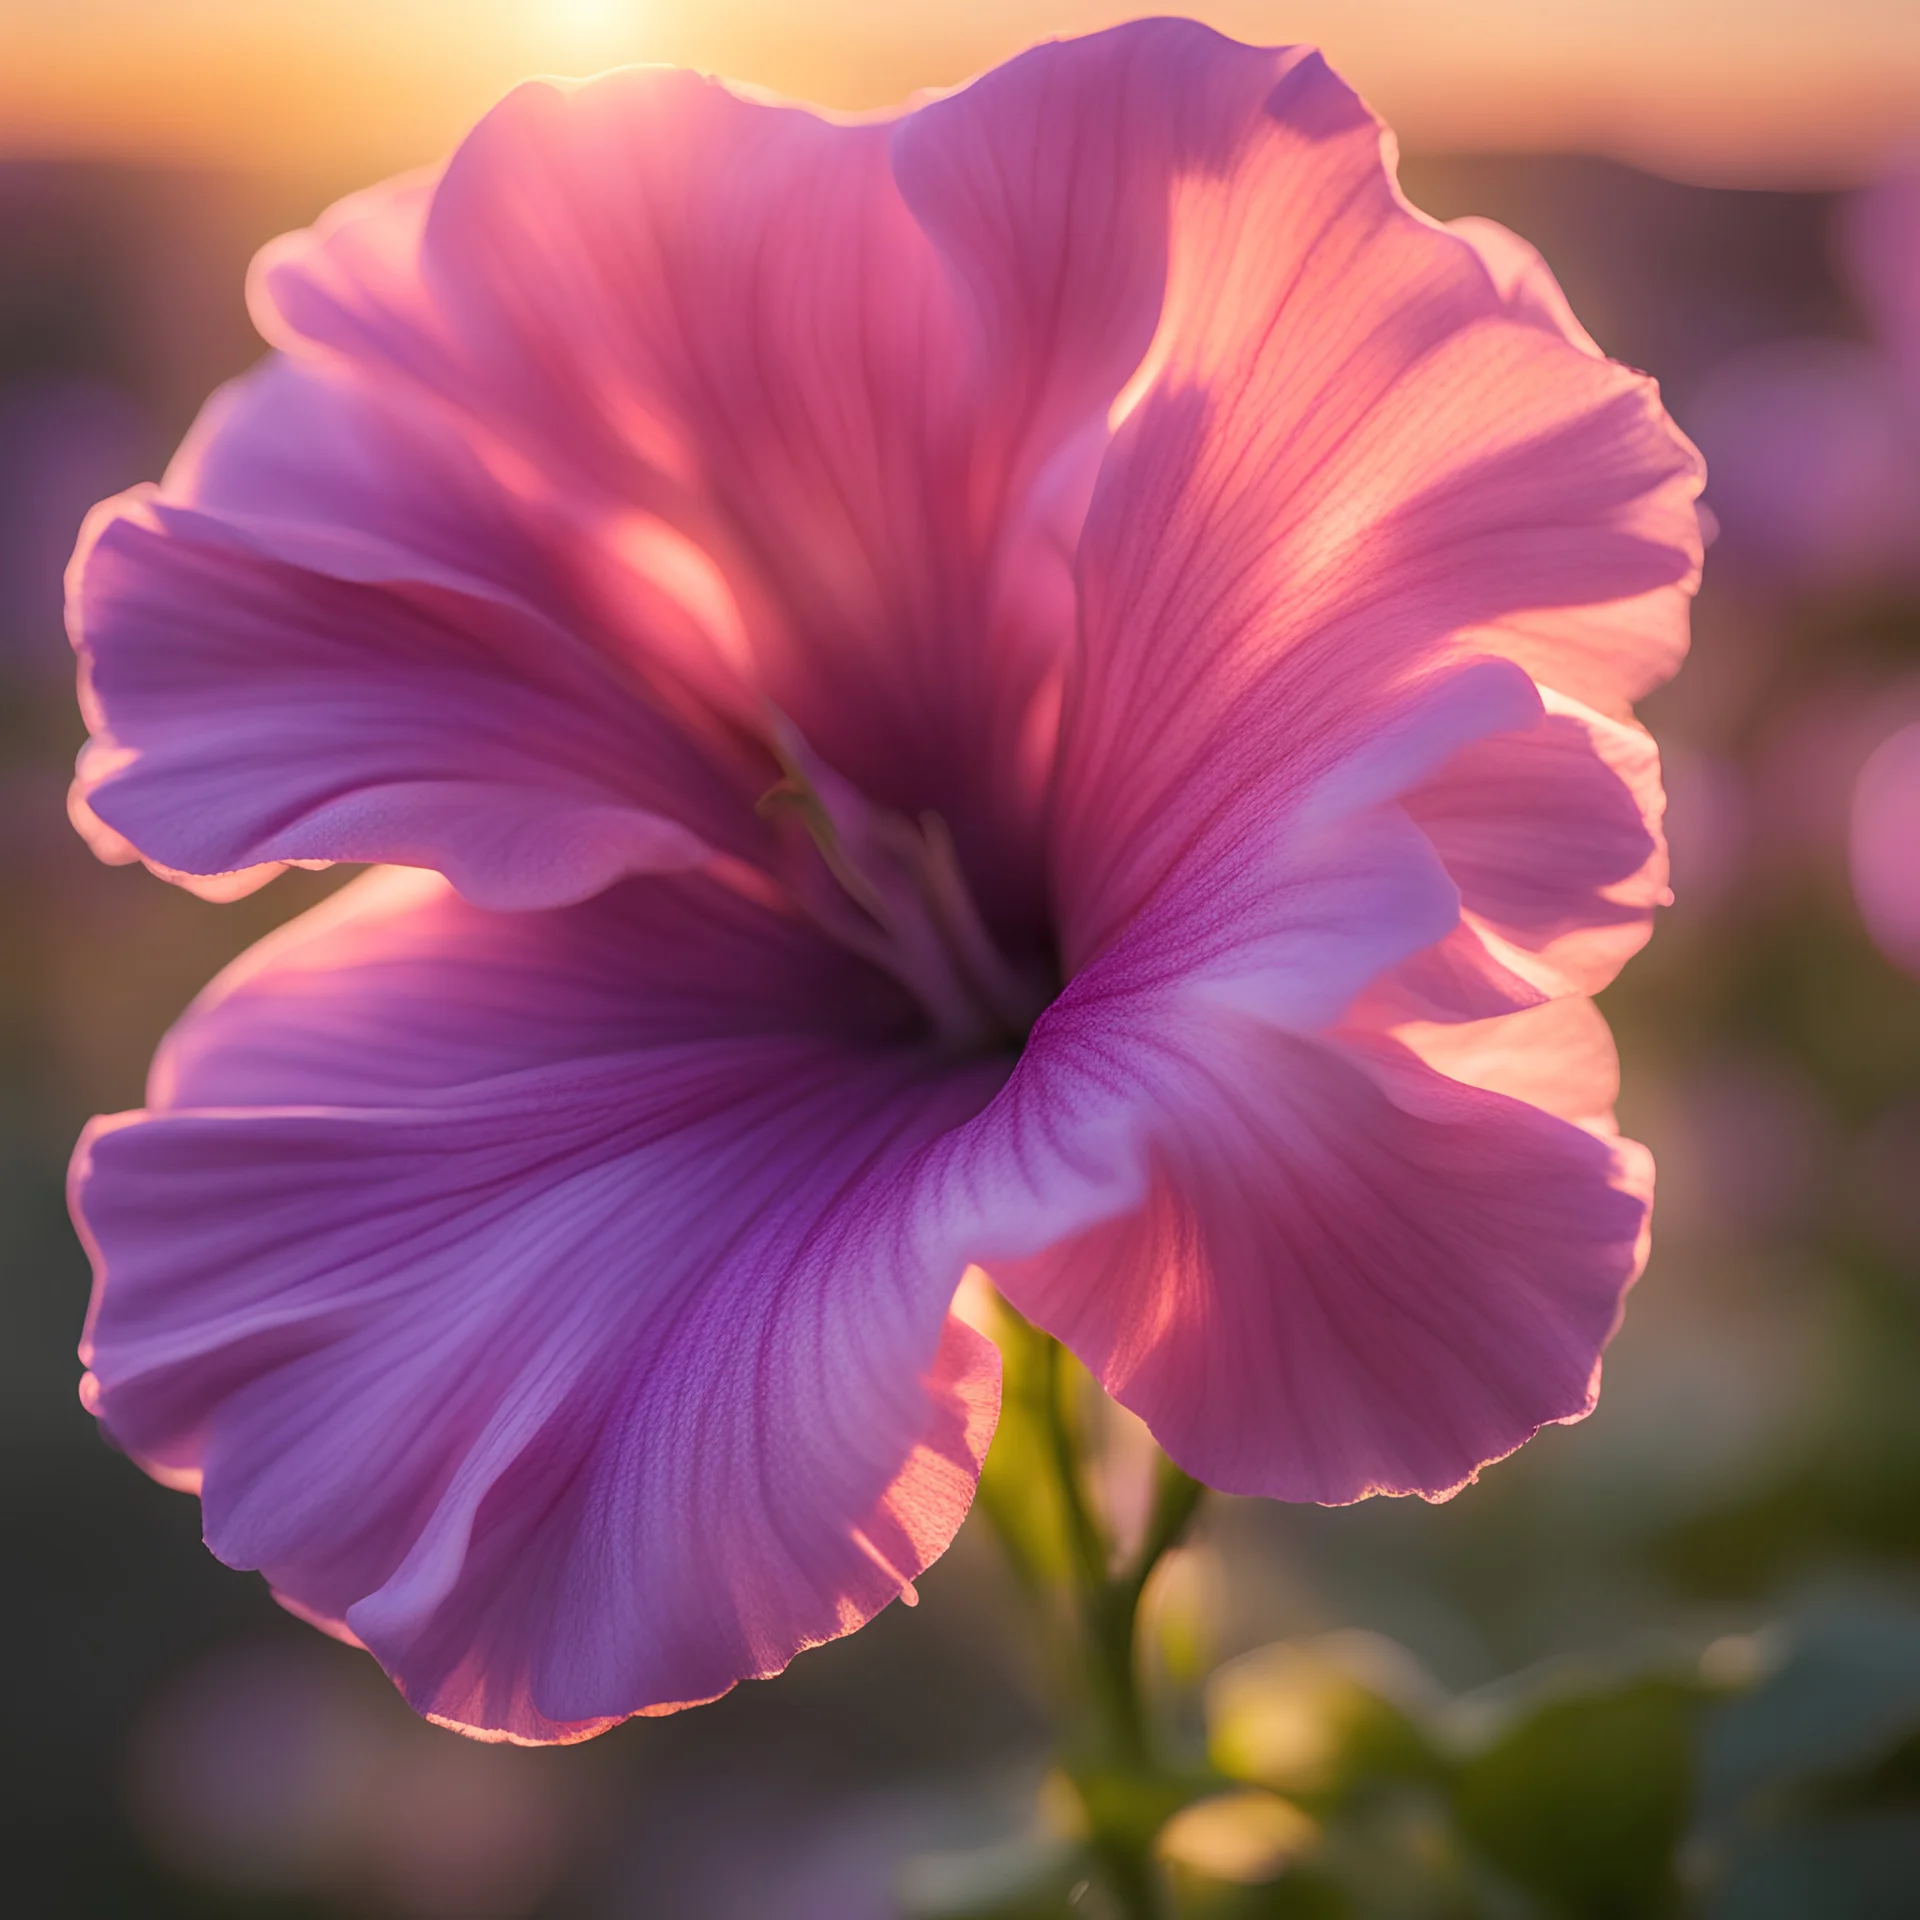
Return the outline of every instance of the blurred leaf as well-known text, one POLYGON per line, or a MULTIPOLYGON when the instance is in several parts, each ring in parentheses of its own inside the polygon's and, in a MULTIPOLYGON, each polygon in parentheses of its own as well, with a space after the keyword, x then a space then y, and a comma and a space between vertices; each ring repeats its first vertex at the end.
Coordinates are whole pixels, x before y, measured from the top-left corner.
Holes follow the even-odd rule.
POLYGON ((1896 1560, 1920 1559, 1920 1400, 1912 1386, 1920 1372, 1920 1305, 1909 1277, 1869 1250, 1854 1245, 1835 1257, 1843 1292, 1837 1301, 1833 1388, 1803 1458, 1769 1485, 1669 1530, 1652 1548, 1656 1563, 1687 1591, 1724 1598, 1762 1592, 1791 1567, 1833 1550, 1896 1560))
POLYGON ((1210 1756, 1223 1774, 1264 1785, 1319 1810, 1336 1805, 1363 1785, 1381 1780, 1434 1778, 1442 1765, 1419 1720, 1439 1698, 1431 1682, 1406 1650, 1379 1635, 1349 1631, 1259 1649, 1217 1670, 1206 1688, 1210 1756))
POLYGON ((1676 1855, 1691 1812, 1693 1722, 1701 1699, 1699 1688, 1675 1677, 1648 1676, 1619 1687, 1550 1699, 1526 1714, 1459 1770, 1454 1791, 1455 1812, 1466 1835, 1500 1871, 1547 1901, 1552 1912, 1585 1920, 1650 1920, 1680 1907, 1676 1855))
POLYGON ((1718 1598, 1736 1598, 1764 1591, 1786 1567, 1803 1558, 1829 1526, 1835 1510, 1824 1496, 1819 1474, 1803 1466, 1771 1485, 1731 1503, 1690 1517, 1654 1540, 1650 1555, 1661 1572, 1685 1592, 1718 1598))
POLYGON ((1253 1886, 1212 1880, 1188 1871, 1176 1874, 1179 1920, 1372 1920, 1332 1876, 1311 1866, 1286 1872, 1281 1879, 1253 1886))
POLYGON ((1214 1644, 1226 1581, 1216 1553, 1188 1546, 1174 1549, 1161 1558, 1145 1588, 1141 1610, 1142 1641, 1155 1660, 1155 1675, 1165 1688, 1181 1692, 1198 1687, 1215 1661, 1214 1644))
POLYGON ((1833 1798, 1839 1803, 1851 1806, 1872 1807, 1890 1804, 1920 1809, 1920 1731, 1915 1731, 1904 1738, 1883 1758, 1857 1776, 1843 1783, 1833 1798))
POLYGON ((1074 1781, 1091 1833, 1124 1836, 1145 1848, 1180 1809, 1216 1791, 1220 1783, 1210 1776, 1168 1772, 1149 1775, 1123 1770, 1092 1768, 1075 1773, 1074 1781))
POLYGON ((1320 1839, 1320 1825, 1291 1801, 1260 1789, 1246 1789, 1197 1800, 1173 1816, 1161 1830, 1157 1847, 1163 1859, 1210 1880, 1253 1886, 1274 1880, 1289 1866, 1311 1853, 1320 1839))
POLYGON ((1920 1611, 1886 1601, 1826 1607, 1781 1632, 1773 1669, 1753 1690, 1721 1707, 1705 1724, 1701 1760, 1702 1828, 1695 1845, 1704 1875, 1711 1881, 1710 1920, 1788 1920, 1815 1913, 1823 1920, 1898 1920, 1914 1911, 1920 1880, 1920 1611))
POLYGON ((1911 1920, 1920 1887, 1920 1815, 1879 1811, 1831 1821, 1787 1823, 1741 1854, 1705 1907, 1708 1920, 1911 1920))
POLYGON ((1491 1877, 1464 1845, 1443 1789, 1400 1782, 1375 1782, 1333 1821, 1314 1865, 1345 1892, 1353 1913, 1365 1920, 1513 1920, 1517 1914, 1531 1920, 1532 1909, 1517 1907, 1490 1883, 1491 1877))
POLYGON ((1920 1728, 1920 1610, 1858 1603, 1824 1610, 1791 1628, 1782 1660, 1760 1686, 1718 1708, 1704 1727, 1700 1768, 1702 1817, 1709 1827, 1729 1821, 1758 1799, 1778 1800, 1821 1778, 1855 1773, 1887 1760, 1920 1728))

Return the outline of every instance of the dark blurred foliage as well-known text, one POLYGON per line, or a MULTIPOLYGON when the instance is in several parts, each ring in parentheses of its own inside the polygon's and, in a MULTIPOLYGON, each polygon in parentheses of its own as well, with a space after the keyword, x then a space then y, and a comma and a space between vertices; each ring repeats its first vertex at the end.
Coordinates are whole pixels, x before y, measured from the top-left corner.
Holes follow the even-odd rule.
MULTIPOLYGON (((1920 1912, 1920 990, 1867 942, 1848 895, 1843 843, 1852 774, 1881 737, 1920 714, 1920 604, 1896 578, 1796 574, 1731 514, 1700 606, 1694 662, 1646 711, 1669 755, 1679 904, 1606 1002, 1626 1061, 1622 1121, 1661 1161, 1658 1243, 1588 1423, 1549 1431, 1445 1507, 1386 1501, 1334 1512, 1218 1502, 1151 1596, 1162 1704, 1219 1790, 1177 1818, 1165 1844, 1185 1908, 1197 1916, 1883 1917, 1920 1912)), ((60 1202, 65 1153, 87 1114, 137 1104, 146 1057, 168 1021, 226 958, 330 885, 297 873, 238 906, 208 907, 136 870, 97 867, 64 824, 63 787, 80 732, 58 617, 58 571, 90 501, 157 471, 203 394, 258 353, 240 299, 245 260, 260 240, 315 213, 330 191, 100 166, 0 166, 0 1083, 0 1498, 8 1550, 0 1619, 9 1653, 0 1910, 71 1916, 764 1916, 766 1920, 1097 1912, 1044 1766, 1043 1694, 994 1545, 971 1529, 906 1610, 715 1706, 555 1754, 475 1747, 413 1721, 368 1663, 281 1615, 256 1578, 224 1571, 199 1547, 194 1503, 151 1484, 103 1444, 73 1396, 87 1274, 60 1202)), ((1595 161, 1409 161, 1408 191, 1435 214, 1489 213, 1540 244, 1603 346, 1659 375, 1680 421, 1735 357, 1801 336, 1872 342, 1833 256, 1826 198, 1688 189, 1595 161)))

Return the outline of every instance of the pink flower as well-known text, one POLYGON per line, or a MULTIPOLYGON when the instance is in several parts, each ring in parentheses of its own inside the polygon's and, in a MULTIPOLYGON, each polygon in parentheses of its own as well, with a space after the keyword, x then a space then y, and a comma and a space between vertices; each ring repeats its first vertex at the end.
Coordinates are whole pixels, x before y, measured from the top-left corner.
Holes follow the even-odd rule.
POLYGON ((1163 20, 1040 49, 898 119, 843 124, 657 69, 516 91, 438 174, 359 195, 260 259, 252 297, 277 358, 215 399, 164 483, 98 510, 72 573, 91 722, 80 815, 105 851, 234 889, 291 860, 389 862, 245 957, 200 998, 161 1050, 146 1111, 96 1122, 78 1152, 74 1191, 98 1260, 86 1399, 149 1472, 201 1492, 210 1547, 378 1656, 420 1710, 475 1731, 546 1741, 708 1698, 870 1618, 942 1551, 962 1519, 997 1410, 997 1355, 948 1309, 969 1262, 1075 1348, 1184 1466, 1221 1488, 1309 1501, 1455 1489, 1546 1422, 1580 1417, 1645 1242, 1650 1167, 1611 1127, 1614 1056, 1588 996, 1640 945, 1664 888, 1656 754, 1628 706, 1678 664, 1697 561, 1697 463, 1643 379, 1600 358, 1534 254, 1490 225, 1436 226, 1399 198, 1377 123, 1312 52, 1254 50, 1163 20))
POLYGON ((1920 978, 1920 722, 1899 729, 1881 743, 1864 764, 1854 789, 1850 839, 1850 861, 1854 895, 1870 935, 1890 961, 1920 978))
POLYGON ((1744 564, 1764 576, 1824 589, 1899 584, 1913 578, 1920 513, 1920 418, 1888 357, 1871 346, 1837 339, 1788 339, 1745 350, 1717 366, 1689 410, 1689 423, 1713 460, 1713 504, 1744 564))
POLYGON ((1848 280, 1862 302, 1915 410, 1920 412, 1920 165, 1910 159, 1843 204, 1840 217, 1841 256, 1848 280))
POLYGON ((1841 205, 1838 226, 1841 272, 1873 324, 1875 345, 1827 337, 1775 340, 1735 355, 1716 368, 1692 404, 1690 419, 1714 462, 1713 506, 1748 565, 1821 588, 1916 587, 1920 557, 1920 170, 1895 171, 1841 205))

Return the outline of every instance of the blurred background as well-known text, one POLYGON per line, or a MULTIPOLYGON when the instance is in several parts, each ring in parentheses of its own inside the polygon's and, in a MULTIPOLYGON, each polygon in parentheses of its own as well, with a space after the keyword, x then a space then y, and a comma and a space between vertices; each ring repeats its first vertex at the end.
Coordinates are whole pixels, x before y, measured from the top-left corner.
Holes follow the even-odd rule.
MULTIPOLYGON (((1691 665, 1646 710, 1668 756, 1678 903, 1607 1002, 1626 1060, 1622 1120, 1660 1159, 1657 1246, 1588 1423, 1544 1435, 1445 1507, 1391 1501, 1331 1512, 1219 1501, 1151 1597, 1160 1691, 1182 1736, 1248 1789, 1169 1841, 1190 1910, 1217 1915, 1901 1917, 1920 1912, 1920 163, 1920 9, 1909 0, 1303 0, 1194 8, 1244 39, 1317 41, 1401 131, 1410 196, 1435 215, 1491 214, 1539 244, 1605 349, 1652 372, 1709 459, 1717 528, 1691 665)), ((199 1547, 195 1503, 152 1485, 102 1443, 74 1396, 87 1274, 60 1193, 69 1142, 88 1114, 139 1104, 145 1061, 167 1022, 225 959, 329 885, 300 873, 222 908, 87 857, 62 811, 79 724, 60 616, 60 572, 86 506, 159 470, 205 394, 259 355, 240 298, 249 254, 356 184, 435 156, 517 76, 667 58, 853 109, 956 81, 1034 38, 1125 16, 1082 0, 927 0, 0 0, 0 1454, 0 1700, 0 1908, 29 1916, 730 1916, 793 1920, 1097 1911, 1070 1873, 1048 1891, 1045 1861, 1064 1845, 1035 1674, 992 1542, 971 1528, 906 1610, 712 1707, 555 1753, 475 1746, 416 1723, 366 1660, 302 1628, 199 1547)))

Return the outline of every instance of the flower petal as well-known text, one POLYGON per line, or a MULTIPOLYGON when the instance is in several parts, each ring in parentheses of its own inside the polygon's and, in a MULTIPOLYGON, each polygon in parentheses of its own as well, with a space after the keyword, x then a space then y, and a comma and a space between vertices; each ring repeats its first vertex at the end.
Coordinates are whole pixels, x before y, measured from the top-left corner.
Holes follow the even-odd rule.
POLYGON ((1210 815, 1181 818, 1185 840, 1169 850, 1164 878, 1140 901, 1126 899, 1154 850, 1137 839, 1100 847, 1106 865, 1078 878, 1094 897, 1127 904, 1127 915, 1091 951, 1067 945, 1069 973, 1095 972, 1103 993, 1172 990, 1243 1010, 1300 1032, 1328 1027, 1378 978, 1449 936, 1460 917, 1460 893, 1432 843, 1397 802, 1478 740, 1538 723, 1542 707, 1531 680, 1509 662, 1474 662, 1442 674, 1391 706, 1341 716, 1342 731, 1311 743, 1292 765, 1274 755, 1264 736, 1224 740, 1210 773, 1218 790, 1210 815))
POLYGON ((262 329, 289 350, 437 400, 516 462, 516 470, 606 544, 663 539, 687 544, 716 569, 758 687, 835 768, 883 806, 944 814, 987 890, 1034 895, 1032 815, 1050 741, 1045 693, 1072 635, 1071 551, 1110 401, 1152 329, 1151 289, 1139 289, 1117 350, 1089 358, 1072 339, 1010 352, 1002 317, 977 311, 900 196, 886 123, 846 124, 739 94, 689 73, 632 68, 580 86, 530 83, 504 101, 463 144, 422 213, 411 197, 350 210, 262 255, 253 294, 262 329))
POLYGON ((1489 736, 1464 747, 1438 774, 1405 795, 1405 809, 1433 844, 1461 895, 1463 912, 1499 955, 1547 992, 1594 992, 1607 984, 1650 935, 1654 909, 1668 900, 1666 847, 1659 828, 1663 805, 1657 748, 1645 731, 1550 694, 1547 713, 1530 729, 1489 736))
POLYGON ((1502 301, 1511 313, 1558 335, 1595 358, 1604 358, 1600 348, 1578 319, 1543 256, 1529 242, 1494 221, 1480 216, 1466 216, 1446 223, 1447 230, 1472 245, 1492 279, 1502 301))
POLYGON ((498 598, 543 616, 686 721, 704 704, 740 719, 755 708, 738 659, 737 615, 710 565, 663 530, 582 528, 464 423, 393 382, 358 380, 277 354, 215 394, 169 467, 164 485, 167 498, 223 520, 263 553, 329 577, 463 598, 498 598))
MULTIPOLYGON (((1469 1021, 1406 1022, 1391 1029, 1392 1038, 1434 1069, 1452 1079, 1507 1096, 1603 1134, 1614 1134, 1613 1109, 1619 1086, 1618 1058, 1609 1028, 1592 1000, 1579 995, 1564 995, 1509 1014, 1469 1021)), ((1375 1072, 1386 1072, 1396 1056, 1374 1050, 1375 1072)))
POLYGON ((230 1563, 259 1567, 300 1612, 344 1627, 375 1652, 422 1711, 505 1738, 573 1738, 623 1715, 707 1698, 869 1618, 939 1553, 963 1516, 997 1402, 992 1348, 945 1318, 978 1211, 935 1175, 943 1140, 991 1101, 1005 1063, 952 1067, 899 1037, 912 1012, 893 989, 806 932, 703 881, 640 880, 561 913, 488 916, 427 875, 381 875, 282 936, 216 986, 175 1036, 156 1076, 156 1111, 96 1124, 76 1160, 76 1198, 98 1256, 88 1396, 120 1443, 177 1484, 200 1478, 209 1544, 230 1563))
POLYGON ((593 611, 569 558, 451 436, 296 367, 273 363, 219 395, 158 494, 145 488, 99 510, 86 528, 70 577, 70 626, 82 655, 92 743, 83 761, 78 804, 162 868, 207 876, 288 860, 387 860, 440 867, 475 899, 498 906, 547 905, 583 896, 629 871, 698 864, 716 848, 750 855, 764 836, 750 806, 775 767, 710 728, 698 739, 659 667, 593 611))
POLYGON ((1138 1102, 1151 1115, 1152 1186, 1145 1204, 1037 1257, 991 1265, 992 1276, 1017 1308, 1067 1342, 1187 1471, 1227 1491, 1334 1504, 1385 1491, 1443 1497, 1549 1422, 1580 1418, 1597 1392, 1598 1359, 1644 1253, 1645 1162, 1612 1142, 1514 1099, 1444 1078, 1383 1043, 1299 1039, 1264 1024, 1215 1015, 1211 1026, 1168 1025, 1142 1073, 1138 1102))
POLYGON ((496 915, 475 910, 432 873, 390 868, 370 872, 250 948, 207 987, 159 1048, 148 1086, 148 1107, 157 1110, 434 1105, 460 1088, 669 1046, 799 1034, 860 1050, 915 1046, 925 1019, 899 986, 819 935, 807 921, 700 878, 627 884, 565 912, 496 915))
MULTIPOLYGON (((1069 563, 1110 433, 1109 414, 1142 365, 1160 318, 1166 287, 1168 180, 1185 170, 1223 165, 1228 157, 1223 136, 1271 82, 1272 57, 1181 21, 1159 19, 1086 40, 1044 43, 898 120, 892 131, 893 168, 905 202, 959 284, 975 329, 975 388, 999 399, 978 430, 1003 436, 1008 502, 1003 553, 1050 541, 1069 563)), ((1067 573, 1024 564, 1010 568, 1011 579, 1031 593, 1052 583, 1072 595, 1067 573)))
MULTIPOLYGON (((1668 423, 1647 380, 1597 358, 1503 294, 1474 244, 1414 214, 1398 196, 1374 119, 1313 54, 1268 54, 1270 86, 1220 121, 1230 164, 1172 170, 1166 304, 1142 391, 1107 455, 1081 540, 1083 644, 1066 697, 1054 856, 1070 950, 1090 951, 1153 890, 1199 834, 1333 757, 1360 715, 1465 654, 1506 654, 1547 687, 1612 715, 1672 670, 1685 643, 1684 602, 1698 566, 1698 460, 1668 423)), ((1083 59, 1113 58, 1119 34, 1080 44, 1083 59)), ((1222 64, 1246 56, 1217 41, 1222 64)))

